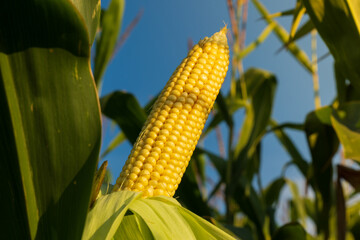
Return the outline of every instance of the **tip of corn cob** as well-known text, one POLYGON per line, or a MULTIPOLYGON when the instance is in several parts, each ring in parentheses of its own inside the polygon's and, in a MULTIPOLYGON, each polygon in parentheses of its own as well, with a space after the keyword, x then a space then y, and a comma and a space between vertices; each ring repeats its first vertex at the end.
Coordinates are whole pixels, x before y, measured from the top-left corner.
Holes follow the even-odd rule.
POLYGON ((198 44, 200 47, 204 47, 207 43, 212 43, 224 46, 228 46, 227 38, 226 36, 227 30, 227 26, 225 25, 220 31, 215 33, 210 37, 205 37, 204 39, 200 40, 198 44))

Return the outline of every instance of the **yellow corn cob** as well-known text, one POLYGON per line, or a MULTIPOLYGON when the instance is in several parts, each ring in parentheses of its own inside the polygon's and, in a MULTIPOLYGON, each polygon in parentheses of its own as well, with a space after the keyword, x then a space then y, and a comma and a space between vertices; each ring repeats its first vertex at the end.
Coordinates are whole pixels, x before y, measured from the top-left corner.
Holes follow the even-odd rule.
POLYGON ((173 74, 158 98, 133 148, 114 187, 114 191, 122 190, 143 191, 143 197, 159 195, 173 196, 180 182, 194 150, 210 111, 218 94, 227 72, 229 61, 229 52, 226 35, 227 28, 226 27, 209 38, 207 36, 191 49, 187 56, 173 74))

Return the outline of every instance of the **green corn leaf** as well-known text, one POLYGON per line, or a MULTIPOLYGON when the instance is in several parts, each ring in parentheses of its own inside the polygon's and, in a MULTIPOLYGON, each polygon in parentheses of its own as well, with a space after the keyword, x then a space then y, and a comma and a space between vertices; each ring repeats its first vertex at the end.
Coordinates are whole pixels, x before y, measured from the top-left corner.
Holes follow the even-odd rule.
POLYGON ((301 1, 297 1, 294 14, 293 17, 293 19, 290 31, 290 38, 293 38, 300 23, 302 18, 304 15, 306 11, 306 10, 301 1))
POLYGON ((344 153, 346 158, 350 158, 360 162, 360 150, 359 146, 360 142, 360 111, 359 113, 360 105, 360 101, 354 101, 350 102, 344 104, 342 108, 334 110, 331 116, 331 122, 336 132, 338 137, 344 148, 344 153))
POLYGON ((338 150, 339 142, 334 130, 328 123, 329 112, 324 108, 317 111, 312 112, 307 115, 305 123, 305 129, 308 145, 311 153, 312 159, 311 165, 313 170, 312 185, 316 193, 317 207, 316 209, 318 214, 317 219, 320 219, 316 223, 319 231, 327 236, 329 233, 329 228, 330 210, 333 205, 333 192, 334 192, 332 179, 333 173, 332 161, 333 157, 338 150))
POLYGON ((135 214, 142 218, 147 225, 155 239, 171 239, 178 240, 185 239, 193 240, 200 239, 223 239, 225 240, 234 238, 220 229, 181 206, 175 199, 166 197, 151 197, 153 198, 141 199, 130 205, 129 209, 135 214))
POLYGON ((285 132, 285 131, 280 128, 277 128, 278 125, 277 125, 276 121, 272 119, 270 123, 271 126, 273 127, 275 136, 276 136, 284 148, 292 158, 292 160, 294 163, 298 168, 305 178, 308 174, 308 168, 309 168, 308 164, 304 159, 295 145, 288 136, 285 132))
POLYGON ((259 196, 255 190, 252 186, 245 185, 240 183, 237 186, 234 196, 235 201, 237 202, 241 209, 246 215, 254 224, 256 228, 259 239, 264 239, 264 227, 266 214, 265 213, 265 207, 259 196))
POLYGON ((276 204, 277 204, 281 191, 285 184, 286 183, 284 178, 277 178, 268 185, 263 191, 264 191, 263 193, 265 201, 266 206, 270 207, 271 205, 276 204))
POLYGON ((291 43, 296 41, 309 34, 315 27, 310 18, 306 23, 305 23, 295 32, 293 36, 291 36, 289 40, 286 44, 287 47, 290 43, 291 43))
POLYGON ((126 212, 131 205, 136 199, 140 198, 141 194, 139 193, 128 191, 121 191, 112 193, 99 198, 96 202, 94 207, 88 214, 85 227, 82 238, 83 240, 108 239, 112 239, 119 227, 126 212))
POLYGON ((302 0, 303 3, 306 8, 309 15, 320 35, 328 47, 335 60, 335 61, 345 78, 349 79, 356 89, 360 89, 360 69, 357 64, 360 60, 360 51, 359 47, 360 39, 360 6, 358 0, 345 0, 341 1, 335 0, 302 0))
POLYGON ((288 9, 290 10, 286 10, 284 11, 271 14, 269 14, 270 19, 271 18, 274 18, 284 16, 289 16, 294 14, 295 10, 296 9, 288 9))
MULTIPOLYGON (((264 18, 267 22, 269 24, 276 24, 273 31, 282 42, 283 44, 287 43, 289 39, 289 35, 285 29, 279 24, 276 21, 269 17, 269 14, 266 8, 257 0, 252 0, 252 1, 259 12, 264 18)), ((312 73, 313 71, 312 65, 308 57, 295 43, 290 43, 287 47, 290 52, 300 64, 304 66, 305 69, 312 73)))
POLYGON ((237 57, 238 57, 238 60, 240 60, 244 58, 253 51, 261 44, 264 42, 273 30, 276 25, 275 23, 270 23, 272 24, 267 25, 265 29, 262 32, 257 39, 244 48, 237 57))
POLYGON ((106 158, 104 157, 120 145, 126 140, 126 137, 124 133, 122 131, 115 136, 107 147, 104 151, 101 156, 101 159, 106 158))
POLYGON ((211 152, 199 147, 197 147, 194 152, 193 154, 195 155, 202 154, 206 154, 211 162, 214 166, 218 172, 222 179, 225 179, 226 164, 227 164, 225 159, 211 152))
POLYGON ((244 75, 246 81, 248 94, 251 101, 246 107, 246 115, 241 130, 238 142, 234 150, 234 156, 235 162, 233 168, 233 176, 237 176, 242 172, 246 172, 252 176, 251 171, 248 171, 247 166, 253 168, 255 162, 251 160, 255 153, 260 150, 258 147, 262 137, 266 132, 266 128, 271 118, 272 107, 277 83, 275 76, 265 70, 257 69, 249 69, 244 75))
POLYGON ((2 155, 0 162, 0 186, 3 191, 0 198, 2 217, 7 220, 2 226, 2 237, 6 239, 52 239, 56 237, 63 239, 77 239, 81 236, 89 204, 93 178, 97 164, 101 134, 101 126, 97 95, 89 64, 90 44, 88 29, 97 28, 97 11, 92 2, 86 6, 80 7, 80 3, 75 6, 69 1, 62 0, 56 1, 23 1, 17 0, 3 3, 0 9, 0 80, 0 137, 0 151, 2 155), (94 20, 89 26, 85 22, 84 11, 94 12, 94 20))
POLYGON ((111 0, 110 4, 108 8, 104 13, 102 17, 101 26, 102 31, 99 39, 96 44, 96 50, 94 68, 94 76, 98 90, 101 85, 101 79, 109 62, 114 51, 118 36, 120 32, 124 10, 125 4, 125 0, 111 0))
POLYGON ((309 235, 308 235, 304 229, 299 223, 293 222, 294 223, 290 223, 286 224, 277 230, 272 238, 274 240, 309 240, 314 239, 309 235))
POLYGON ((91 0, 83 1, 75 0, 71 0, 72 3, 77 9, 81 15, 85 23, 88 30, 88 31, 90 46, 93 44, 97 31, 101 13, 101 1, 99 0, 91 0))
POLYGON ((128 140, 133 144, 134 144, 146 120, 147 115, 136 99, 132 94, 118 91, 116 91, 101 98, 100 102, 101 102, 102 113, 106 116, 114 120, 118 124, 128 140))
POLYGON ((306 216, 307 218, 305 206, 303 200, 300 195, 297 185, 292 181, 289 179, 287 179, 285 180, 292 194, 293 198, 292 200, 294 205, 295 210, 297 214, 298 219, 296 219, 298 222, 299 220, 302 226, 306 226, 306 216))
POLYGON ((117 231, 113 237, 113 239, 123 239, 150 240, 154 240, 154 238, 150 230, 144 220, 136 214, 130 214, 126 216, 125 216, 122 221, 117 231))

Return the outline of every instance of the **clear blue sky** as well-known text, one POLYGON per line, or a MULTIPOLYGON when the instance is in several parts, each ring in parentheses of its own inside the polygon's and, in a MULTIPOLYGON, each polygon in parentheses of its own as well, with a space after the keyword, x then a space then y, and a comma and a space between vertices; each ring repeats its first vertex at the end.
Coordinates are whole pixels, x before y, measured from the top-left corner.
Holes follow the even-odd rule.
MULTIPOLYGON (((190 37, 195 42, 218 31, 224 26, 224 22, 230 24, 227 7, 226 0, 185 0, 179 1, 163 0, 153 1, 140 0, 126 2, 122 31, 125 29, 141 8, 145 11, 140 21, 126 42, 110 64, 105 74, 102 95, 107 94, 115 90, 123 90, 134 94, 143 106, 157 93, 161 90, 172 73, 187 53, 187 42, 190 37)), ((277 50, 281 47, 281 43, 272 32, 267 40, 244 60, 244 70, 253 67, 262 68, 272 72, 277 76, 278 84, 272 117, 280 123, 287 122, 303 123, 307 113, 314 109, 312 77, 289 53, 284 50, 277 54, 277 50)), ((262 152, 261 175, 264 186, 273 179, 279 176, 283 165, 290 160, 290 156, 286 153, 273 135, 269 134, 263 139, 262 152)), ((333 59, 329 57, 319 64, 320 92, 322 105, 330 104, 335 95, 335 86, 332 67, 333 59)), ((264 21, 258 20, 260 17, 250 0, 247 27, 246 45, 255 40, 266 26, 264 21)), ((131 149, 130 144, 126 142, 106 157, 109 162, 109 166, 116 180, 131 149)), ((290 1, 284 0, 261 0, 271 13, 289 9, 295 7, 295 0, 290 1)), ((304 134, 294 131, 287 131, 305 157, 310 158, 304 134)), ((103 151, 111 140, 119 131, 117 127, 111 125, 110 121, 104 121, 103 146, 103 151)), ((218 154, 215 135, 211 134, 203 143, 204 147, 218 154)), ((297 43, 310 56, 310 37, 306 37, 297 43)), ((318 57, 328 52, 327 48, 318 37, 318 57)), ((291 17, 284 17, 277 20, 287 29, 290 30, 291 17)), ((300 176, 295 167, 289 167, 286 176, 293 178, 300 176)), ((239 130, 244 111, 239 111, 235 120, 239 130)), ((221 92, 228 93, 230 71, 221 92)), ((225 126, 220 125, 225 138, 227 131, 225 126)), ((109 1, 102 1, 103 7, 107 7, 109 1)))

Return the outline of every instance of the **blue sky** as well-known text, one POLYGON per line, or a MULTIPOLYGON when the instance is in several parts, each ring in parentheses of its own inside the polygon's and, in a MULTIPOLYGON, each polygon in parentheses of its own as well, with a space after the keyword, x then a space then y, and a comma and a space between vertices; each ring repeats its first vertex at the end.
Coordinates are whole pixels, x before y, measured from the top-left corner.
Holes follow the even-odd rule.
MULTIPOLYGON (((116 90, 123 90, 134 94, 143 106, 157 93, 161 90, 177 66, 187 54, 187 42, 189 38, 195 42, 220 30, 225 23, 230 24, 227 7, 226 0, 187 0, 177 1, 165 0, 151 1, 140 0, 126 2, 122 32, 141 9, 145 10, 143 16, 123 46, 111 62, 104 76, 102 96, 116 90)), ((301 123, 305 120, 306 114, 314 109, 312 77, 286 50, 276 53, 282 45, 273 32, 264 43, 244 59, 244 70, 253 67, 262 68, 274 73, 278 79, 278 84, 272 116, 280 123, 287 122, 301 123)), ((286 153, 273 135, 269 133, 263 140, 261 175, 264 186, 280 175, 283 165, 290 160, 290 156, 286 153)), ((327 105, 332 101, 335 95, 335 86, 332 66, 333 59, 328 57, 319 64, 320 93, 322 105, 327 105)), ((246 41, 246 45, 254 41, 266 26, 264 21, 259 20, 260 16, 250 1, 249 8, 246 41)), ((106 157, 115 179, 119 174, 124 163, 131 149, 130 144, 126 142, 106 157)), ((261 0, 271 13, 289 9, 295 7, 295 0, 261 0)), ((304 134, 296 131, 287 131, 306 159, 310 158, 304 134)), ((111 140, 119 131, 117 127, 112 126, 110 122, 104 120, 103 151, 111 140)), ((215 134, 210 134, 202 144, 206 148, 218 154, 215 134)), ((310 58, 310 36, 297 42, 310 58)), ((326 47, 318 36, 318 57, 328 52, 326 47)), ((277 20, 289 31, 292 17, 284 17, 277 20)), ((295 167, 290 167, 285 175, 294 179, 300 176, 295 167)), ((223 94, 228 92, 231 74, 229 71, 222 90, 223 94)), ((235 115, 238 130, 242 124, 243 111, 235 115)), ((227 132, 225 125, 220 125, 225 139, 227 132)), ((109 1, 102 1, 103 7, 107 6, 109 1)))

